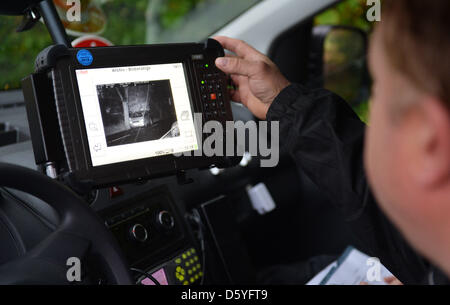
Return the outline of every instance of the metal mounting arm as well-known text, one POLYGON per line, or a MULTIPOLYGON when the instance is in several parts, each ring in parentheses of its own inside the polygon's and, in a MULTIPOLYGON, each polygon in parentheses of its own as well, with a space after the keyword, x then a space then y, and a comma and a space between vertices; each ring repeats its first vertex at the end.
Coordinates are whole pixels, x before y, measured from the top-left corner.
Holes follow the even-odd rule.
POLYGON ((61 44, 67 47, 71 47, 70 41, 67 35, 63 25, 60 19, 57 11, 52 0, 45 0, 41 1, 36 1, 25 10, 23 20, 21 24, 16 31, 19 32, 23 32, 28 30, 32 28, 40 19, 42 17, 55 45, 61 44))
POLYGON ((50 0, 45 0, 38 3, 38 9, 40 13, 43 18, 47 28, 55 44, 62 44, 68 47, 71 47, 70 41, 67 35, 63 25, 60 19, 53 2, 50 0))

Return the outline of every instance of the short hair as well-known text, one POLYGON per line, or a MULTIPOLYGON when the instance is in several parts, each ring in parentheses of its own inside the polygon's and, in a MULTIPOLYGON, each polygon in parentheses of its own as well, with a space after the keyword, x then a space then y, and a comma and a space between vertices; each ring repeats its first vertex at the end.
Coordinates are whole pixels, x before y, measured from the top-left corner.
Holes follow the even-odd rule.
POLYGON ((450 32, 450 0, 384 0, 382 4, 381 25, 381 36, 388 61, 396 70, 404 75, 419 89, 440 98, 449 111, 450 109, 450 32))

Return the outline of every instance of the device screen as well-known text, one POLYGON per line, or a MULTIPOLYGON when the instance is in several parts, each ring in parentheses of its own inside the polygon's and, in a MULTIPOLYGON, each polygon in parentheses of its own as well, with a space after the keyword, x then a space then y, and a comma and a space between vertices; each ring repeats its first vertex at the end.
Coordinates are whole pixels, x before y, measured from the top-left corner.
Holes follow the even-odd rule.
POLYGON ((79 90, 91 157, 92 165, 97 166, 194 150, 198 149, 198 142, 183 64, 178 63, 152 65, 86 69, 76 70, 76 74, 79 90))

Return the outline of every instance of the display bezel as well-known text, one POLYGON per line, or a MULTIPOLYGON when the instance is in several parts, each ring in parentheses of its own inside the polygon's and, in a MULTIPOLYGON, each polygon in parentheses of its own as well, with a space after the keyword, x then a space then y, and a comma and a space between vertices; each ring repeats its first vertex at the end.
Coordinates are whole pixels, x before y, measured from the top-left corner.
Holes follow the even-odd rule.
MULTIPOLYGON (((78 181, 88 181, 95 186, 102 186, 134 180, 141 178, 160 176, 175 173, 182 170, 199 167, 206 167, 220 162, 224 157, 176 157, 172 155, 166 155, 103 165, 93 167, 88 138, 76 74, 76 70, 82 70, 101 68, 113 68, 129 66, 140 66, 173 63, 179 63, 183 65, 188 94, 190 101, 192 114, 202 112, 198 79, 192 58, 192 54, 204 52, 202 44, 171 44, 168 45, 134 46, 122 47, 86 48, 93 55, 93 61, 89 66, 85 66, 78 62, 76 56, 78 49, 69 49, 70 55, 58 61, 54 69, 54 85, 57 89, 55 94, 57 101, 60 125, 70 174, 78 181)), ((198 146, 203 145, 203 136, 196 125, 198 146)), ((220 56, 223 50, 214 50, 213 57, 220 56)), ((224 73, 221 77, 226 80, 224 73)))

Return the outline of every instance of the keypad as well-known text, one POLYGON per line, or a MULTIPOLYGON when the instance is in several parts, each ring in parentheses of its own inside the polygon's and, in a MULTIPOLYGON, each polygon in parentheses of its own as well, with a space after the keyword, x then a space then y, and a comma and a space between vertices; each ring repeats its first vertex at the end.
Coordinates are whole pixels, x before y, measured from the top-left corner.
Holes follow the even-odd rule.
POLYGON ((199 280, 203 277, 203 272, 201 263, 198 254, 194 248, 190 248, 174 259, 175 264, 175 268, 174 272, 175 278, 180 284, 185 285, 195 284, 194 283, 199 280))
POLYGON ((225 121, 227 113, 226 113, 222 80, 221 74, 213 62, 205 61, 196 64, 197 74, 199 76, 200 94, 202 102, 204 117, 206 121, 212 120, 225 121))

